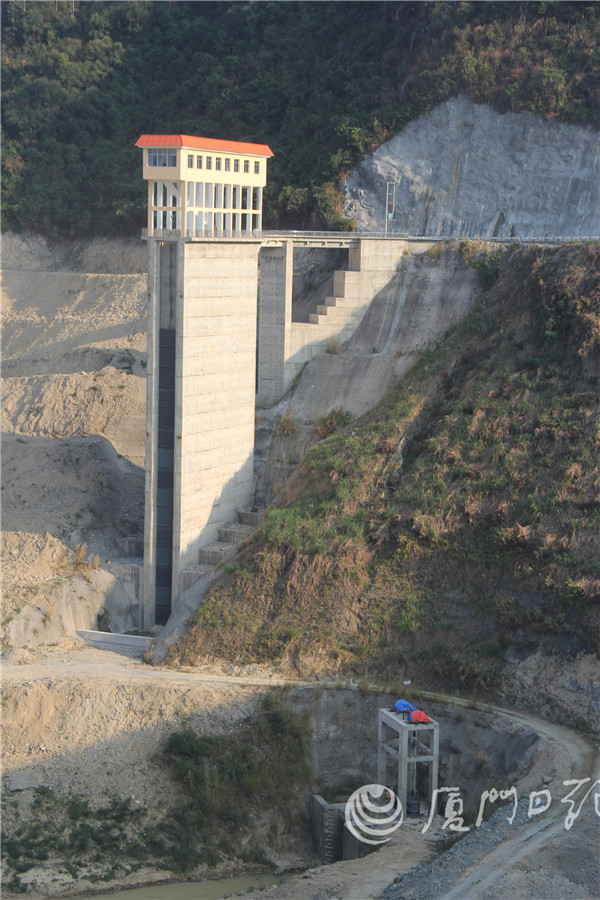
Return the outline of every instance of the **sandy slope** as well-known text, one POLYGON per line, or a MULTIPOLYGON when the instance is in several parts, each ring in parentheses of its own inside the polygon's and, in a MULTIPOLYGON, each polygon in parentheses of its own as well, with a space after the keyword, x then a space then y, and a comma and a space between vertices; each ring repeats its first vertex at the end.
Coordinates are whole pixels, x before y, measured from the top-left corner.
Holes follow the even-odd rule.
MULTIPOLYGON (((75 546, 85 544, 88 555, 104 559, 120 555, 120 539, 143 530, 143 479, 145 428, 145 392, 147 276, 139 271, 140 246, 94 241, 86 250, 72 246, 52 252, 41 239, 8 235, 3 242, 2 305, 2 417, 3 603, 4 642, 14 646, 15 620, 37 604, 46 613, 56 599, 52 594, 73 571, 75 546), (89 263, 91 268, 109 260, 112 254, 126 274, 93 274, 61 270, 60 265, 89 263)), ((44 638, 44 633, 29 636, 33 643, 44 638)), ((88 617, 94 625, 95 613, 91 608, 88 617)))

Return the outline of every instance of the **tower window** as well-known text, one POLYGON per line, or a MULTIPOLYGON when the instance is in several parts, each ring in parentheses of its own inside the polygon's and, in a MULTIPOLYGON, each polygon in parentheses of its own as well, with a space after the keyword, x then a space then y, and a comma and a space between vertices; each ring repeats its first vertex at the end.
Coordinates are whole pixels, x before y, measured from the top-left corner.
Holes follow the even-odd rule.
POLYGON ((177 164, 177 152, 173 150, 148 149, 148 166, 167 167, 175 167, 177 164))

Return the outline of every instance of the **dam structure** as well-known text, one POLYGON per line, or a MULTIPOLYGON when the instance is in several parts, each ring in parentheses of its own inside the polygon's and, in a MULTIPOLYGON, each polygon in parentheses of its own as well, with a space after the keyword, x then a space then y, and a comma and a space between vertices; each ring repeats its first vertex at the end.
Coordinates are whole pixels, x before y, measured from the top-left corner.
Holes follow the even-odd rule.
POLYGON ((267 160, 273 155, 268 146, 175 135, 141 135, 136 145, 143 149, 143 174, 148 183, 148 231, 149 267, 148 364, 143 595, 143 626, 166 622, 179 592, 194 579, 183 574, 197 568, 199 547, 217 539, 219 527, 224 526, 237 509, 250 506, 253 495, 253 468, 256 338, 257 271, 260 240, 262 200, 267 160))
POLYGON ((254 456, 256 406, 272 406, 281 399, 308 360, 326 350, 329 340, 345 341, 354 333, 373 298, 394 275, 408 242, 347 233, 262 232, 262 202, 268 159, 274 156, 269 146, 180 135, 142 135, 135 145, 143 149, 143 175, 148 183, 148 220, 143 235, 148 245, 148 349, 144 552, 140 628, 165 623, 180 595, 206 573, 203 565, 219 562, 220 541, 238 540, 250 532, 255 491, 254 456), (346 248, 349 268, 334 272, 332 293, 305 322, 292 322, 293 251, 295 247, 346 248))

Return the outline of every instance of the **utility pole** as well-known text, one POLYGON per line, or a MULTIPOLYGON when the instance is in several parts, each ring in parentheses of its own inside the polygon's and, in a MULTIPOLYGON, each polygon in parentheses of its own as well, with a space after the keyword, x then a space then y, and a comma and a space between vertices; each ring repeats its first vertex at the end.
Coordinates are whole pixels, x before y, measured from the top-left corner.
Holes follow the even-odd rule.
POLYGON ((386 204, 385 227, 385 235, 387 238, 388 230, 388 222, 393 220, 395 216, 395 204, 396 182, 386 182, 386 204))

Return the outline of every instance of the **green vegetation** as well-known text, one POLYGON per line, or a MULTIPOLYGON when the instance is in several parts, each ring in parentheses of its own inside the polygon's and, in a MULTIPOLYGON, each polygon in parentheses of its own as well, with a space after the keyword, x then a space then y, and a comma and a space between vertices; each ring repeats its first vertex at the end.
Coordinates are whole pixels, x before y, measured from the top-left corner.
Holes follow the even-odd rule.
POLYGON ((559 120, 599 126, 598 3, 517 3, 276 2, 244 3, 88 2, 57 0, 53 2, 2 3, 3 153, 3 228, 28 229, 50 236, 136 233, 145 221, 145 188, 141 176, 141 154, 133 145, 141 133, 186 133, 268 143, 274 151, 265 201, 268 227, 352 227, 343 217, 339 184, 354 164, 416 117, 461 92, 502 112, 528 110, 559 120))
POLYGON ((301 672, 343 668, 394 677, 413 664, 434 684, 489 692, 508 652, 529 652, 541 644, 569 655, 598 647, 598 635, 592 610, 600 598, 600 475, 598 463, 598 408, 600 365, 600 251, 596 245, 570 245, 559 248, 518 249, 486 255, 481 248, 456 247, 460 253, 470 252, 481 278, 483 293, 467 318, 436 350, 423 353, 417 365, 371 413, 313 447, 288 493, 286 507, 269 509, 263 528, 246 557, 212 589, 171 658, 190 664, 207 653, 232 659, 275 661, 301 672))
POLYGON ((111 798, 107 805, 95 809, 85 796, 57 797, 49 787, 35 788, 32 817, 21 820, 16 799, 4 803, 2 853, 7 875, 5 887, 15 893, 28 890, 22 877, 36 867, 50 866, 75 878, 103 882, 132 873, 147 865, 183 873, 204 862, 211 866, 227 857, 252 863, 269 864, 252 833, 263 815, 270 825, 279 818, 287 827, 301 816, 303 791, 307 789, 310 773, 306 761, 310 730, 307 714, 296 715, 277 692, 264 694, 255 711, 228 736, 199 735, 190 728, 173 733, 163 747, 161 760, 182 790, 174 792, 175 804, 160 820, 129 798, 111 798))
POLYGON ((117 870, 122 874, 137 871, 152 855, 151 847, 154 829, 147 827, 144 811, 134 806, 130 799, 112 798, 106 806, 93 810, 87 799, 79 794, 59 799, 50 788, 40 787, 34 791, 33 820, 26 822, 17 819, 9 834, 8 829, 15 809, 3 809, 3 818, 8 833, 2 834, 2 857, 11 880, 6 882, 5 887, 14 892, 24 892, 28 889, 20 877, 34 868, 43 867, 50 860, 60 860, 59 870, 69 874, 72 878, 85 877, 95 881, 106 881, 114 877, 117 870))
POLYGON ((278 415, 276 417, 275 433, 279 436, 289 436, 295 433, 298 428, 298 421, 292 417, 290 408, 287 408, 284 416, 278 415))
POLYGON ((280 815, 287 824, 300 819, 299 799, 309 780, 309 769, 306 761, 310 732, 307 713, 296 715, 275 692, 263 696, 255 713, 231 734, 220 736, 200 736, 190 728, 172 734, 167 743, 166 755, 171 771, 184 789, 187 800, 177 817, 189 839, 186 868, 205 859, 217 859, 223 853, 256 861, 267 862, 252 845, 253 822, 263 812, 280 815))
POLYGON ((325 415, 318 418, 317 425, 317 430, 318 436, 322 439, 329 436, 341 428, 345 427, 352 421, 353 417, 351 413, 338 408, 325 415))

